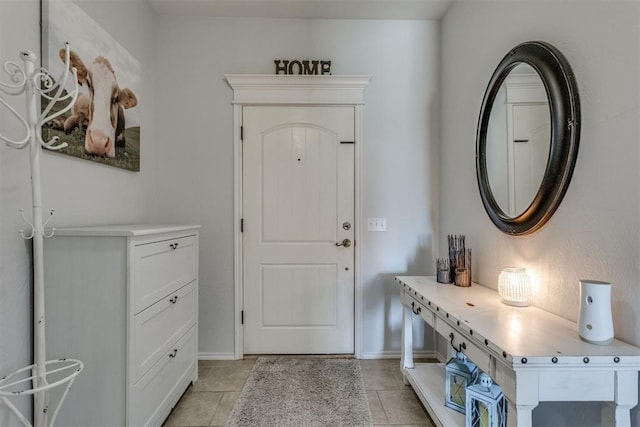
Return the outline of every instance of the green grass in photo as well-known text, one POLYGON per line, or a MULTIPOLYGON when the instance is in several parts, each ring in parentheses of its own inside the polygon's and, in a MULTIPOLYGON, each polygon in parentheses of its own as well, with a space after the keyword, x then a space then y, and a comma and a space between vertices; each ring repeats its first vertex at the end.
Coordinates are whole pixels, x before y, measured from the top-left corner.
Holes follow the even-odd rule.
POLYGON ((60 153, 95 162, 134 171, 140 171, 140 127, 133 127, 125 129, 126 145, 124 149, 116 147, 116 155, 113 159, 105 156, 89 154, 85 150, 84 146, 85 134, 79 127, 67 134, 63 131, 44 127, 42 130, 42 136, 44 141, 49 141, 53 136, 58 136, 60 140, 67 143, 69 147, 59 150, 60 153))

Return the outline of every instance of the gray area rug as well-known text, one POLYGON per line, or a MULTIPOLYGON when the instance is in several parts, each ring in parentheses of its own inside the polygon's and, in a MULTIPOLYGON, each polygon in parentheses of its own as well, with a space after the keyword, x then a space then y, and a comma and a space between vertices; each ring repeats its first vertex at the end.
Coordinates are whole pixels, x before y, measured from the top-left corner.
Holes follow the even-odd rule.
POLYGON ((359 361, 351 359, 310 358, 290 357, 259 357, 256 362, 227 421, 228 427, 267 426, 371 426, 372 422, 359 361))

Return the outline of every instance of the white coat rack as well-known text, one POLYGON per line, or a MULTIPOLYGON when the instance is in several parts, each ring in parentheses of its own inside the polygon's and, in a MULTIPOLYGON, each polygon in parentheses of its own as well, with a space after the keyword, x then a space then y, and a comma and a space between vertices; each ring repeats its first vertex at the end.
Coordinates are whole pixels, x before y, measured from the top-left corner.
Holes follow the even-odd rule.
POLYGON ((37 57, 32 51, 23 51, 20 55, 24 65, 9 61, 4 64, 4 70, 10 77, 11 83, 0 82, 0 92, 14 97, 26 92, 27 110, 26 120, 0 96, 0 102, 25 128, 25 137, 20 140, 15 140, 0 134, 0 139, 13 148, 23 149, 29 145, 32 195, 32 223, 27 220, 22 209, 20 213, 31 229, 27 231, 19 230, 24 239, 33 239, 34 321, 33 325, 34 347, 33 364, 12 373, 0 379, 0 399, 18 418, 26 426, 44 427, 53 426, 59 410, 69 391, 74 380, 83 368, 83 364, 80 360, 68 359, 46 360, 45 307, 43 261, 43 238, 53 236, 55 229, 46 234, 44 227, 55 211, 50 211, 49 218, 43 222, 40 174, 40 149, 58 150, 68 146, 55 137, 45 143, 42 138, 42 124, 59 116, 70 110, 78 95, 78 86, 76 68, 70 69, 70 51, 68 42, 65 46, 65 69, 59 80, 55 82, 45 68, 36 68, 37 57), (34 420, 33 424, 23 415, 11 401, 11 397, 33 394, 34 406, 34 420), (50 392, 57 387, 61 387, 62 392, 56 406, 50 412, 49 403, 50 392), (63 90, 71 73, 75 87, 74 90, 65 94, 63 90), (59 101, 69 103, 60 111, 50 114, 54 104, 59 101), (37 111, 38 97, 48 104, 39 115, 37 111))

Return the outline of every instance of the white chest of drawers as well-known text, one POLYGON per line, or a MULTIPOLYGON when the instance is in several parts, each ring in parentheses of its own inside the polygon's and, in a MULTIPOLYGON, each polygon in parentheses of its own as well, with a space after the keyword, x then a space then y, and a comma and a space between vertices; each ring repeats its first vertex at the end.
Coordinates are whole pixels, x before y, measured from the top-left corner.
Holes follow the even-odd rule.
POLYGON ((122 225, 57 229, 54 237, 45 241, 45 282, 47 346, 47 356, 51 359, 70 355, 83 361, 85 368, 77 379, 57 418, 59 426, 132 426, 161 425, 188 385, 197 379, 198 259, 198 226, 122 225))

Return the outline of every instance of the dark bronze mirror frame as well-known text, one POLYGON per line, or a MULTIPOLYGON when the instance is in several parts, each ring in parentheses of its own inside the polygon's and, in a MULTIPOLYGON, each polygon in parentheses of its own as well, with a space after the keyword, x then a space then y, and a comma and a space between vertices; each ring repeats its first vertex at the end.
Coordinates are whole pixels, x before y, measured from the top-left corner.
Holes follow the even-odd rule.
POLYGON ((476 171, 479 188, 484 207, 493 223, 503 232, 512 235, 524 235, 532 233, 544 225, 557 209, 569 185, 577 157, 580 131, 580 105, 577 87, 572 70, 563 55, 555 47, 545 42, 533 41, 520 44, 510 51, 501 61, 494 72, 487 87, 481 107, 476 138, 476 171), (537 72, 544 85, 549 102, 551 125, 551 136, 549 156, 543 179, 536 195, 527 209, 517 217, 508 217, 496 202, 490 186, 487 172, 486 153, 486 139, 490 113, 498 91, 511 70, 521 63, 526 63, 537 72))

